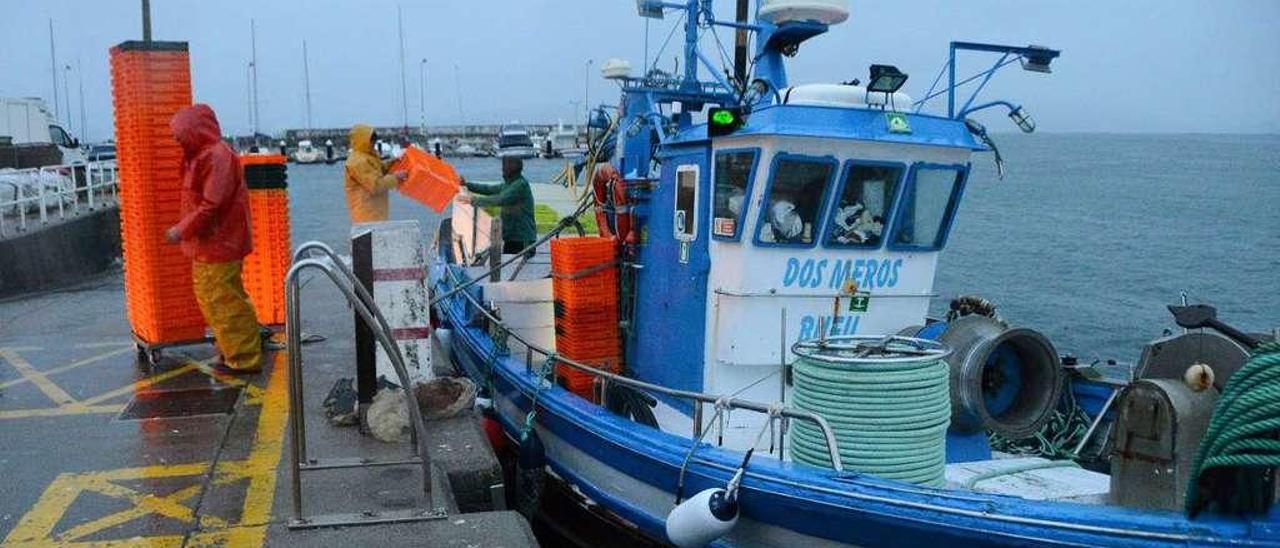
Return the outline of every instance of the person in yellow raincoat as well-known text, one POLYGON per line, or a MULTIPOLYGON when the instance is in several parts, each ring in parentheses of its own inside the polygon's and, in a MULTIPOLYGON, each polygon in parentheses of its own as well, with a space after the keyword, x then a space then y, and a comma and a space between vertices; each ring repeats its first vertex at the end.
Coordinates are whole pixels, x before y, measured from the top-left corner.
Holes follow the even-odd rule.
POLYGON ((351 129, 349 137, 351 152, 345 164, 345 182, 344 186, 350 218, 353 224, 386 221, 389 214, 389 205, 388 192, 396 187, 407 178, 407 173, 401 172, 388 173, 389 164, 382 162, 374 148, 376 137, 373 127, 358 123, 351 129))
POLYGON ((180 243, 182 251, 192 262, 193 288, 201 313, 212 330, 221 358, 214 368, 226 373, 247 374, 261 371, 263 354, 260 327, 255 311, 243 286, 241 275, 243 260, 252 250, 248 191, 238 155, 221 138, 221 131, 213 110, 204 103, 181 109, 171 120, 171 128, 184 153, 182 172, 181 220, 166 231, 165 236, 170 243, 180 243))

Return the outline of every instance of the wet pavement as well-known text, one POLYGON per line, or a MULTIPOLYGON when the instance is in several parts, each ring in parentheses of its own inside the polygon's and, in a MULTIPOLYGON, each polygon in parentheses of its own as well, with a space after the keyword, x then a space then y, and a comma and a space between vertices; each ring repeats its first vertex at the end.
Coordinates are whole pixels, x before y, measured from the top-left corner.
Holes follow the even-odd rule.
MULTIPOLYGON (((265 373, 248 377, 223 376, 208 367, 215 351, 207 344, 168 349, 154 367, 138 361, 125 315, 123 289, 118 272, 68 290, 0 302, 0 475, 5 483, 0 503, 0 538, 5 546, 82 546, 147 545, 155 546, 362 545, 373 539, 380 545, 476 546, 536 546, 527 524, 514 512, 455 513, 440 521, 290 532, 285 525, 290 516, 289 469, 280 465, 287 454, 287 382, 284 352, 272 353, 265 373)), ((303 290, 304 329, 330 338, 305 347, 305 408, 312 457, 408 456, 410 446, 383 444, 325 423, 319 404, 336 377, 354 375, 351 313, 326 281, 316 279, 303 290)), ((309 472, 304 483, 306 513, 402 509, 427 505, 419 466, 309 472)))

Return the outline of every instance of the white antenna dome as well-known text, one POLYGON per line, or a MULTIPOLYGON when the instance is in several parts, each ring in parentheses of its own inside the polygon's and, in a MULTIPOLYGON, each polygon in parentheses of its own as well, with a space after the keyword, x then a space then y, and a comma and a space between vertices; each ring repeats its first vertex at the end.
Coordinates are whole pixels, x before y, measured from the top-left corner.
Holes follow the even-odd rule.
POLYGON ((841 23, 848 19, 849 13, 846 0, 763 0, 758 13, 758 18, 764 21, 779 25, 787 22, 815 22, 827 25, 833 25, 841 23))

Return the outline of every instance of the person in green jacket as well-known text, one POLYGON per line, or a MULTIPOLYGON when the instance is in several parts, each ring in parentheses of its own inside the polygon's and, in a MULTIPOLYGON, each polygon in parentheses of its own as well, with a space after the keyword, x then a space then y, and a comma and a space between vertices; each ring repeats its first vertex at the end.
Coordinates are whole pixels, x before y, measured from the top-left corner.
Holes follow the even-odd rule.
POLYGON ((500 206, 501 210, 500 216, 502 225, 503 253, 512 254, 517 253, 533 244, 537 239, 533 197, 529 182, 522 176, 523 162, 520 158, 506 157, 502 159, 503 183, 499 185, 491 184, 481 184, 463 181, 468 192, 462 192, 457 199, 462 203, 470 203, 478 207, 500 206))

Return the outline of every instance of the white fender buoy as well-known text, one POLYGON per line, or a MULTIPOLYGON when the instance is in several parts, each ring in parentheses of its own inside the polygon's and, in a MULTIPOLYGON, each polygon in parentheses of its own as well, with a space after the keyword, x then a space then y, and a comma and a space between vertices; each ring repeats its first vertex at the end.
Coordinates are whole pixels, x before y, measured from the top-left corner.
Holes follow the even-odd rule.
POLYGON ((725 488, 711 488, 700 492, 677 506, 668 514, 666 521, 666 533, 669 541, 682 548, 688 548, 705 546, 728 533, 735 525, 739 515, 739 508, 735 496, 729 495, 725 488))

